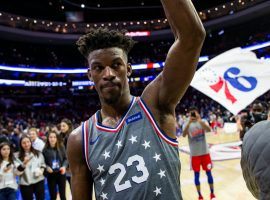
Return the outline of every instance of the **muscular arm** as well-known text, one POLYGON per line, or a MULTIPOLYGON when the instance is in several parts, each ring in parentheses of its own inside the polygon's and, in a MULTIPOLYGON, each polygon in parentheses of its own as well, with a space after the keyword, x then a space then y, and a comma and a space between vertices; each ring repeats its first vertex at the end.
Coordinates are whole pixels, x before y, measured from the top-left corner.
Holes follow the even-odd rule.
POLYGON ((92 200, 92 193, 93 183, 92 179, 91 174, 83 157, 83 149, 82 140, 81 125, 80 127, 74 130, 69 137, 67 147, 67 154, 70 167, 72 175, 71 182, 72 180, 72 199, 75 200, 92 200))
POLYGON ((167 110, 173 114, 175 107, 185 92, 191 81, 195 72, 199 56, 204 39, 205 33, 203 26, 195 9, 190 0, 161 0, 165 13, 170 24, 175 37, 175 41, 168 52, 163 72, 151 83, 147 86, 142 95, 142 97, 151 110, 167 110))

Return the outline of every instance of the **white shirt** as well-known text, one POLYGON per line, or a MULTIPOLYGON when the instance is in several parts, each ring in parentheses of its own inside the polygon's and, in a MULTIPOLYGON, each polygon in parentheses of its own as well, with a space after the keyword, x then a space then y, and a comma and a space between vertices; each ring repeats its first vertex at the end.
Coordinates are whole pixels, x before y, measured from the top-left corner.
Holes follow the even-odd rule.
POLYGON ((32 142, 32 144, 33 148, 41 152, 43 151, 45 144, 40 138, 36 138, 36 140, 32 142))
MULTIPOLYGON (((43 173, 46 166, 43 155, 40 151, 38 154, 38 156, 33 155, 33 153, 27 154, 25 155, 32 157, 32 158, 26 165, 26 167, 19 177, 19 184, 22 185, 31 185, 39 182, 45 179, 43 173), (37 176, 37 171, 40 174, 38 175, 37 176)), ((22 160, 21 162, 18 158, 18 162, 21 164, 22 164, 22 160)))
POLYGON ((17 171, 16 169, 19 164, 14 162, 15 163, 11 165, 11 169, 7 172, 4 172, 4 170, 6 166, 9 162, 3 160, 0 167, 0 189, 7 188, 12 188, 16 190, 18 186, 16 180, 17 171))

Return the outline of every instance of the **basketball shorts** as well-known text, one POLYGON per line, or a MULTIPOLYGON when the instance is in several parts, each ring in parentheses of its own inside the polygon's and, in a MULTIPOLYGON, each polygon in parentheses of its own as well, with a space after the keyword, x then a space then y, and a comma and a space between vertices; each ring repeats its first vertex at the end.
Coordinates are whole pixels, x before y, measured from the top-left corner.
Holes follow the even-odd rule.
POLYGON ((193 171, 198 172, 200 171, 200 166, 202 166, 202 169, 206 171, 210 171, 212 168, 212 163, 211 159, 210 154, 206 154, 204 155, 196 156, 192 156, 192 158, 191 162, 193 171))

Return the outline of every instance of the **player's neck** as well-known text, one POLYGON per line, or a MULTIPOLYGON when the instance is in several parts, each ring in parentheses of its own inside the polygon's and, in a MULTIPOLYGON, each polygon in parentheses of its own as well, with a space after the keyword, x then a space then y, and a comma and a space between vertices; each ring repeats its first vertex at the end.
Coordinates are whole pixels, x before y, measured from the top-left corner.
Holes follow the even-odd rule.
POLYGON ((101 114, 102 120, 105 117, 109 117, 117 119, 122 117, 123 114, 127 111, 132 100, 132 96, 129 94, 127 95, 126 95, 121 98, 119 98, 119 101, 114 104, 110 104, 102 103, 101 101, 101 114))

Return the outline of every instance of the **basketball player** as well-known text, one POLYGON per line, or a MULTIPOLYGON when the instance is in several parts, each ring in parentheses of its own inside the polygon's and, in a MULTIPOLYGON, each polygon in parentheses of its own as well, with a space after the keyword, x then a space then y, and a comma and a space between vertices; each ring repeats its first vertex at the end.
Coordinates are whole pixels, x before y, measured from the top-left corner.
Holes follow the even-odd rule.
POLYGON ((194 74, 205 35, 204 29, 195 9, 190 0, 162 0, 163 7, 175 37, 175 41, 168 53, 163 72, 146 87, 141 97, 136 98, 131 96, 128 82, 128 78, 131 74, 131 66, 128 62, 128 53, 134 43, 132 39, 117 31, 104 29, 90 30, 90 32, 79 39, 77 43, 81 52, 87 59, 89 64, 88 75, 89 79, 94 82, 101 104, 101 109, 82 125, 71 133, 68 142, 68 157, 72 174, 72 200, 92 199, 92 189, 94 184, 96 199, 125 200, 123 199, 136 200, 164 199, 177 200, 182 199, 179 180, 180 168, 178 149, 178 143, 175 136, 175 107, 185 92, 194 74))
POLYGON ((190 107, 189 110, 189 118, 188 123, 184 124, 183 137, 186 137, 188 134, 188 140, 190 149, 191 159, 191 163, 195 178, 195 183, 196 187, 199 197, 198 199, 201 200, 203 199, 200 188, 200 182, 199 178, 200 172, 200 168, 202 165, 203 170, 205 170, 207 175, 211 193, 210 195, 210 199, 215 199, 213 183, 213 179, 211 171, 212 167, 212 162, 209 153, 208 145, 206 141, 205 135, 205 131, 206 132, 212 131, 208 123, 202 120, 200 116, 196 107, 190 107))

